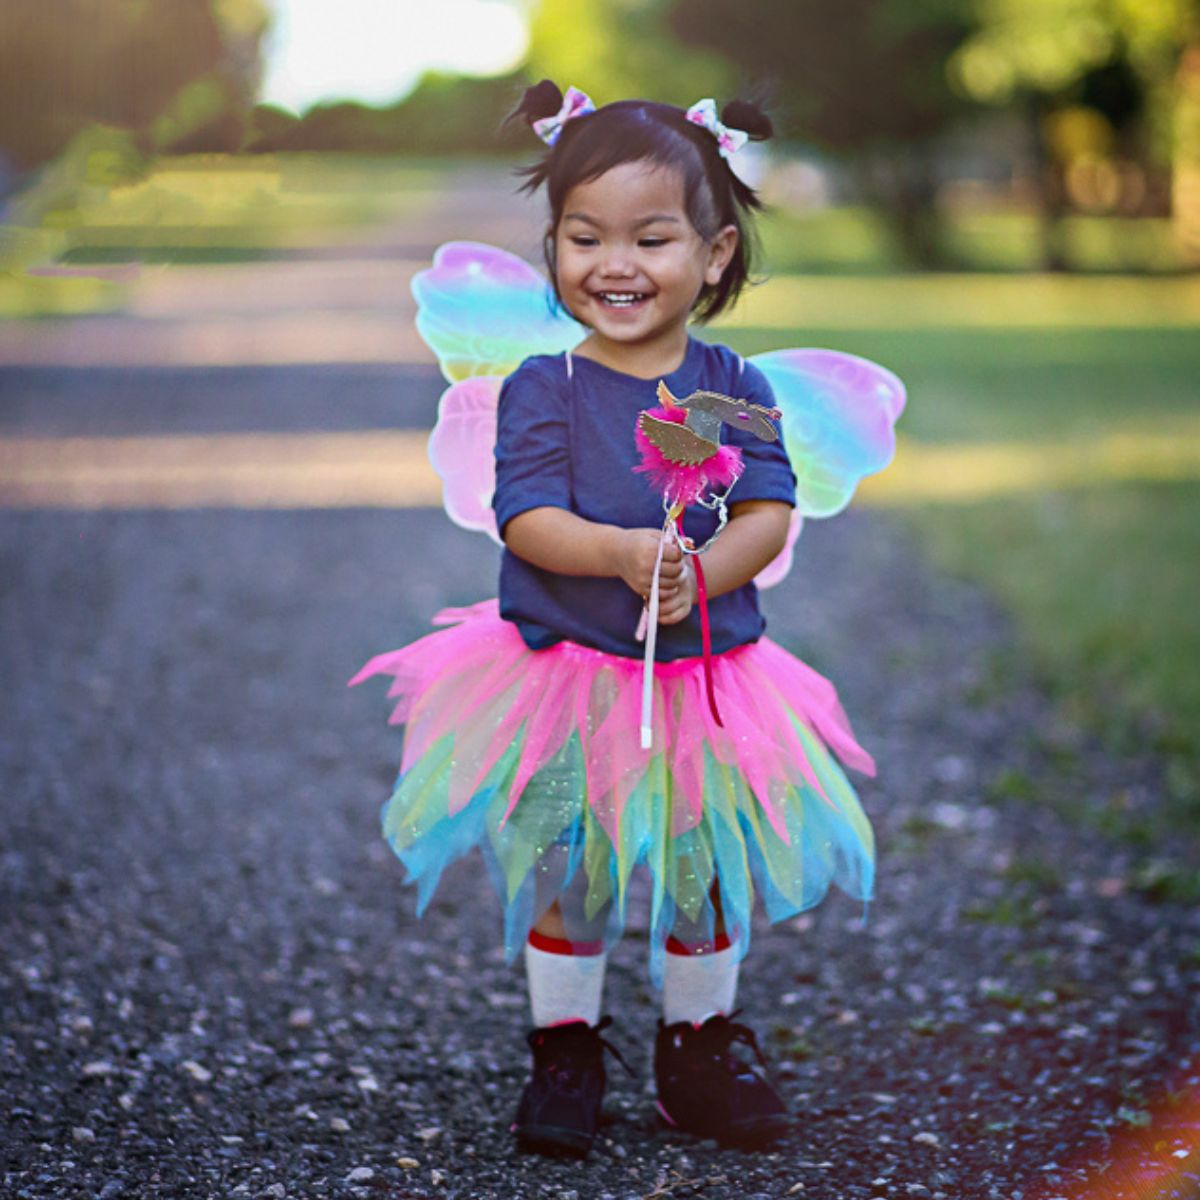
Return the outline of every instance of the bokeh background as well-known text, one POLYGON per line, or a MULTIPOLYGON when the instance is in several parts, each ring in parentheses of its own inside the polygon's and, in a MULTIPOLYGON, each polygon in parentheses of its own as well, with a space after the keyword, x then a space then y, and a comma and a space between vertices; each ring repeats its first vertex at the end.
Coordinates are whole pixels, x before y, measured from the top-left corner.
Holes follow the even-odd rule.
MULTIPOLYGON (((538 261, 542 200, 518 197, 513 172, 541 146, 525 128, 501 127, 526 85, 547 76, 601 102, 640 94, 686 106, 705 96, 764 100, 777 138, 737 156, 770 207, 762 223, 761 280, 735 312, 704 333, 744 351, 824 345, 880 360, 910 388, 894 465, 859 488, 849 545, 873 546, 885 582, 900 573, 889 554, 921 558, 923 585, 898 587, 893 604, 856 599, 854 565, 817 540, 814 562, 836 565, 819 583, 851 625, 818 618, 831 659, 914 662, 936 712, 937 673, 980 730, 997 713, 986 751, 943 747, 928 788, 948 800, 929 816, 923 778, 890 828, 899 869, 926 874, 945 839, 989 832, 955 796, 973 788, 1009 830, 1050 807, 1075 832, 991 872, 999 893, 958 898, 982 945, 1009 939, 1032 973, 1051 951, 1029 948, 1056 904, 1076 905, 1086 944, 1129 954, 1131 991, 1107 968, 1054 992, 993 986, 982 999, 1009 1021, 1055 1020, 1056 1007, 1102 993, 1102 976, 1136 998, 1149 1068, 1105 1063, 1066 1084, 1110 1131, 1145 1134, 1148 1157, 1195 1164, 1195 1117, 1164 1141, 1151 1100, 1196 1040, 1184 987, 1159 988, 1138 953, 1170 958, 1161 978, 1198 979, 1200 901, 1200 4, 1196 0, 6 0, 0 5, 0 574, 11 722, 2 744, 13 853, 0 857, 14 894, 57 914, 70 895, 90 895, 61 847, 151 837, 166 847, 220 795, 222 820, 240 819, 239 788, 324 812, 306 781, 349 793, 345 746, 301 726, 308 774, 293 767, 270 709, 297 662, 289 629, 312 632, 306 652, 327 651, 330 696, 381 634, 335 629, 356 599, 391 580, 398 638, 416 636, 440 604, 479 600, 492 548, 477 549, 439 514, 440 488, 424 456, 442 382, 413 326, 412 279, 442 240, 482 239, 538 261), (1047 707, 1017 735, 1013 695, 1047 707), (1127 904, 1135 920, 1106 926, 1096 906, 1127 904), (114 742, 115 713, 145 706, 114 742), (1071 891, 1084 859, 1100 875, 1071 891), (971 664, 969 684, 953 683, 957 659, 971 664), (194 724, 162 725, 172 704, 194 724)), ((219 928, 238 885, 194 880, 176 860, 129 901, 130 912, 178 887, 177 909, 219 928)), ((314 891, 282 915, 263 916, 263 938, 306 925, 344 883, 321 858, 314 891)), ((287 815, 251 819, 233 850, 252 881, 270 860, 287 815)), ((39 962, 41 908, 13 906, 16 944, 39 962)), ((359 846, 292 843, 295 864, 328 851, 351 876, 359 846)), ((945 927, 939 970, 975 975, 945 927)), ((1006 1137, 1020 1122, 986 1112, 971 1136, 1006 1137)), ((885 1039, 851 1010, 831 1037, 885 1039)), ((897 734, 893 785, 923 759, 897 734)), ((907 1023, 916 1045, 943 1020, 918 1012, 907 1023)), ((284 1032, 296 1038, 314 1024, 302 1001, 284 1032)), ((1091 1009, 1073 1018, 1079 1047, 1092 1046, 1091 1009)), ((100 909, 105 929, 124 928, 120 900, 100 909)), ((997 1073, 981 1049, 969 1081, 997 1073)), ((1168 1092, 1180 1113, 1196 1077, 1168 1092)), ((1015 1043, 1013 1072, 1038 1065, 1015 1043)))
MULTIPOLYGON (((755 94, 771 104, 780 136, 738 164, 772 205, 762 230, 765 282, 715 335, 748 352, 786 344, 828 345, 880 359, 904 376, 913 394, 898 465, 861 499, 905 510, 945 567, 984 580, 1014 611, 1054 686, 1118 735, 1144 719, 1177 764, 1171 776, 1181 801, 1196 806, 1195 732, 1200 726, 1200 628, 1193 601, 1200 577, 1200 11, 1192 0, 818 0, 743 5, 725 0, 461 0, 436 6, 268 0, 113 0, 105 6, 13 0, 0 12, 0 158, 3 361, 133 363, 101 325, 65 322, 82 313, 144 318, 119 325, 151 359, 182 362, 429 361, 403 325, 406 280, 438 238, 478 236, 536 258, 540 212, 513 199, 510 168, 532 153, 528 131, 499 128, 525 84, 545 76, 584 87, 600 102, 636 93, 685 105, 703 95, 755 94), (407 222, 414 236, 390 243, 376 308, 334 269, 338 247, 361 246, 380 225, 407 222), (329 284, 283 265, 326 261, 329 284), (309 290, 284 306, 279 293, 304 274, 309 290), (271 332, 269 347, 232 308, 271 332)), ((26 448, 6 450, 0 492, 9 504, 84 503, 70 463, 49 483, 26 448)), ((362 500, 331 481, 315 504, 362 500)))

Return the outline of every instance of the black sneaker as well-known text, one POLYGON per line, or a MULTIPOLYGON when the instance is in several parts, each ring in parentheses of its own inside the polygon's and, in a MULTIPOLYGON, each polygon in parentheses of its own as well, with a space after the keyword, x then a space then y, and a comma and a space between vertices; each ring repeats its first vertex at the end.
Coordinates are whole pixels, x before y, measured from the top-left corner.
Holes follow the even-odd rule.
POLYGON ((522 1093, 512 1130, 522 1148, 544 1153, 586 1156, 596 1135, 606 1083, 603 1053, 607 1048, 629 1070, 621 1054, 599 1033, 613 1021, 607 1015, 592 1028, 583 1020, 532 1030, 527 1039, 533 1054, 533 1074, 522 1093))
POLYGON ((655 1048, 655 1068, 659 1114, 673 1127, 729 1145, 760 1146, 778 1138, 791 1120, 784 1102, 768 1078, 766 1065, 753 1031, 723 1015, 713 1015, 698 1027, 687 1021, 666 1026, 660 1018, 655 1048), (734 1045, 740 1043, 752 1048, 756 1062, 738 1054, 734 1045))

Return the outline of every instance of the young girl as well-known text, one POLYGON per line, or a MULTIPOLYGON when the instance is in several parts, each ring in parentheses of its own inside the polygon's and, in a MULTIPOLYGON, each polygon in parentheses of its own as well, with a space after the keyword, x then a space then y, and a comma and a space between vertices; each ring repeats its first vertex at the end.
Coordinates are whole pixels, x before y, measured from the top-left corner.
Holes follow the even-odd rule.
MULTIPOLYGON (((369 663, 359 675, 391 674, 407 728, 403 771, 384 813, 385 833, 427 902, 445 865, 479 845, 505 902, 509 952, 523 946, 533 1018, 533 1074, 519 1102, 514 1131, 527 1147, 587 1153, 596 1132, 605 1082, 600 1010, 607 949, 621 933, 629 872, 644 863, 652 877, 651 968, 664 1000, 654 1057, 659 1111, 673 1126, 730 1143, 762 1144, 784 1129, 787 1108, 768 1079, 753 1032, 731 1020, 756 888, 772 921, 818 904, 832 882, 865 902, 873 886, 871 829, 830 748, 847 764, 872 774, 829 682, 765 638, 754 579, 784 548, 797 484, 783 446, 734 427, 724 439, 741 450, 745 469, 732 490, 728 524, 703 556, 719 724, 706 693, 696 569, 677 541, 663 542, 663 498, 639 474, 634 428, 640 413, 656 406, 660 380, 678 398, 703 389, 774 408, 765 375, 730 350, 689 337, 688 321, 712 318, 732 305, 748 279, 747 218, 760 201, 732 171, 728 159, 744 141, 770 136, 770 122, 755 106, 735 101, 717 118, 711 100, 687 110, 633 99, 595 109, 585 95, 544 82, 528 91, 518 111, 550 147, 526 173, 528 191, 546 184, 551 211, 544 251, 557 299, 590 332, 571 352, 527 358, 505 381, 499 398, 494 510, 504 544, 498 600, 441 616, 451 627, 369 663), (659 599, 652 748, 642 749, 637 703, 643 646, 636 635, 658 564, 659 599)), ((692 546, 702 546, 718 529, 715 512, 696 505, 683 518, 692 546)))

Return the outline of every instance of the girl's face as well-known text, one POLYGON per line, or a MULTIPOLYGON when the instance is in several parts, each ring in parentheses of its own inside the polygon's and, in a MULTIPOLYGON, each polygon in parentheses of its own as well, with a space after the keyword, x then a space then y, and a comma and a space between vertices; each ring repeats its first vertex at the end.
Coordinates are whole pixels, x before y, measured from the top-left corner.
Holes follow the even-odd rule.
POLYGON ((711 241, 705 241, 691 223, 685 211, 682 179, 677 171, 642 161, 617 166, 595 179, 568 190, 555 236, 558 291, 574 317, 593 331, 587 343, 611 363, 634 362, 656 374, 659 358, 673 370, 686 346, 688 317, 703 285, 717 285, 736 247, 737 231, 733 225, 723 227, 711 241))

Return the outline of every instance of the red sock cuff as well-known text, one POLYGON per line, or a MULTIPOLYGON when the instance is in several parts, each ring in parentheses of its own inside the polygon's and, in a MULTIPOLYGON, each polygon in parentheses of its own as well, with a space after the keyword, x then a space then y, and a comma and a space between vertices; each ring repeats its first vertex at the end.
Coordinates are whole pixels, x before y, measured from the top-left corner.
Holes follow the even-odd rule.
POLYGON ((554 938, 543 934, 532 928, 528 936, 528 944, 543 952, 568 956, 595 956, 604 953, 604 941, 574 942, 566 939, 554 938))
POLYGON ((693 956, 708 953, 715 953, 729 948, 732 943, 730 937, 725 931, 710 939, 694 943, 686 943, 673 936, 669 937, 666 944, 667 953, 683 956, 693 956))

